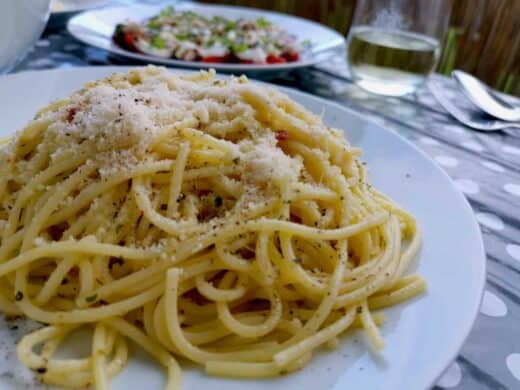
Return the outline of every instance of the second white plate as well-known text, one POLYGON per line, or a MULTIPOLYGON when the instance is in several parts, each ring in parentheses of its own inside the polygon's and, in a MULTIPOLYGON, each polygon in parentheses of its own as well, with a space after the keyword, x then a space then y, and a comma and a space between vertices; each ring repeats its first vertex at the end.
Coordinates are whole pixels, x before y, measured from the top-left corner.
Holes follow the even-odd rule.
POLYGON ((109 0, 51 0, 51 12, 47 27, 52 29, 59 28, 65 26, 67 22, 74 14, 105 5, 109 0))
POLYGON ((126 22, 130 20, 141 21, 159 13, 165 6, 149 5, 135 5, 123 7, 113 7, 88 11, 78 15, 69 20, 67 27, 69 32, 77 39, 85 43, 108 51, 117 55, 149 63, 195 68, 211 67, 221 71, 248 72, 282 71, 312 65, 331 55, 331 51, 343 47, 345 40, 342 35, 332 29, 311 21, 289 15, 250 8, 230 6, 204 5, 188 2, 174 4, 177 11, 185 11, 189 10, 205 16, 217 15, 232 19, 244 18, 253 20, 263 17, 286 30, 295 36, 298 41, 310 40, 312 47, 310 51, 302 53, 302 58, 298 61, 280 64, 251 64, 207 63, 162 58, 131 52, 118 47, 112 40, 112 35, 117 24, 126 22))

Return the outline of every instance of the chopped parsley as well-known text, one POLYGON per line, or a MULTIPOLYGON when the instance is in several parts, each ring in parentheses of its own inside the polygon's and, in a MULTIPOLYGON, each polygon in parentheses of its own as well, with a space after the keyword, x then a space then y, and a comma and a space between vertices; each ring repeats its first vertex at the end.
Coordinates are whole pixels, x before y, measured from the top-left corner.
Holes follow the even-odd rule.
POLYGON ((163 17, 167 17, 172 15, 176 12, 175 11, 174 7, 171 5, 160 11, 159 16, 163 17))
POLYGON ((233 52, 238 53, 246 51, 249 47, 247 44, 242 42, 242 43, 235 44, 237 43, 231 45, 233 52))
POLYGON ((166 44, 163 38, 162 39, 159 35, 155 35, 154 37, 153 35, 150 41, 151 46, 152 46, 159 49, 164 49, 166 45, 166 44))
POLYGON ((261 17, 256 20, 256 22, 257 26, 262 27, 269 27, 273 24, 267 20, 263 17, 261 17))
POLYGON ((148 28, 156 30, 160 30, 160 29, 162 25, 158 19, 159 18, 153 18, 148 21, 147 26, 148 28))
POLYGON ((183 33, 181 34, 177 34, 176 33, 175 38, 180 41, 185 41, 191 38, 191 34, 187 33, 183 33))

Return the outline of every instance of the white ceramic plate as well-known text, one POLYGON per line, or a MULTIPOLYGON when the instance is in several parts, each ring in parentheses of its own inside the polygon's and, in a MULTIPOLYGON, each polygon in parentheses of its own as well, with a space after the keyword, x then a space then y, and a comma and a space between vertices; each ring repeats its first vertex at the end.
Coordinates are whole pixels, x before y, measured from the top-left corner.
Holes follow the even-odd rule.
MULTIPOLYGON (((485 257, 480 232, 468 203, 443 171, 430 159, 398 135, 375 124, 358 113, 346 109, 337 104, 293 90, 285 89, 288 94, 314 112, 323 114, 324 121, 331 126, 345 129, 347 138, 355 145, 364 148, 364 159, 368 164, 371 181, 417 217, 424 236, 424 244, 415 266, 428 283, 428 293, 403 305, 387 310, 388 322, 381 328, 387 343, 386 348, 378 357, 368 351, 362 334, 351 334, 342 338, 342 345, 336 350, 319 353, 306 368, 299 372, 276 379, 244 381, 207 377, 199 366, 183 364, 184 388, 192 390, 222 388, 227 390, 252 389, 303 389, 322 390, 326 389, 421 390, 433 385, 438 377, 454 358, 469 332, 478 310, 485 278, 485 257)), ((127 67, 93 67, 20 73, 0 78, 0 136, 9 135, 13 130, 22 128, 37 110, 54 99, 62 98, 81 87, 84 82, 103 77, 117 71, 126 71, 127 67)), ((162 369, 140 354, 131 359, 129 366, 112 383, 114 389, 150 389, 161 388, 164 378, 162 369)), ((0 374, 0 389, 12 388, 4 377, 0 374)))
POLYGON ((73 15, 79 12, 88 10, 108 4, 108 0, 51 0, 51 13, 48 25, 49 28, 58 28, 64 26, 73 15))
POLYGON ((194 68, 210 67, 223 71, 279 71, 312 65, 329 57, 335 50, 344 46, 345 40, 338 32, 317 23, 303 19, 283 14, 250 8, 230 6, 202 5, 189 2, 175 4, 175 9, 180 11, 189 10, 207 16, 219 15, 232 19, 244 18, 253 20, 262 17, 282 27, 295 36, 298 41, 310 40, 312 47, 310 51, 302 53, 302 57, 299 61, 281 64, 229 64, 221 63, 209 64, 198 62, 169 59, 165 59, 148 55, 130 52, 119 47, 112 42, 112 35, 117 24, 125 22, 129 20, 140 21, 157 14, 165 6, 155 5, 135 5, 123 7, 113 7, 85 12, 70 19, 67 27, 69 32, 77 39, 85 43, 108 51, 115 54, 136 60, 173 66, 178 66, 194 68))

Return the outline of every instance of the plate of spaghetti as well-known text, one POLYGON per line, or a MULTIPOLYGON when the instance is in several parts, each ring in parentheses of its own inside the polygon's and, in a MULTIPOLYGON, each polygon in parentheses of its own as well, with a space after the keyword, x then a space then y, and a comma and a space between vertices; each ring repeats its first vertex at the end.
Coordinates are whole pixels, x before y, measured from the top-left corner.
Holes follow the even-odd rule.
POLYGON ((90 10, 74 17, 68 22, 68 30, 76 39, 118 55, 146 62, 175 66, 199 68, 204 65, 218 70, 255 72, 262 71, 285 70, 312 65, 329 57, 344 46, 345 39, 338 32, 317 23, 293 16, 251 8, 217 5, 208 5, 186 2, 168 6, 160 5, 135 5, 90 10))
POLYGON ((6 317, 0 324, 1 389, 19 387, 33 381, 64 388, 129 389, 204 389, 214 387, 264 389, 429 388, 459 351, 477 313, 484 282, 485 264, 481 236, 467 201, 435 163, 397 135, 336 104, 300 92, 252 82, 244 76, 221 78, 212 70, 181 74, 152 66, 143 68, 103 67, 21 73, 0 78, 0 103, 5 113, 0 123, 0 310, 6 317))

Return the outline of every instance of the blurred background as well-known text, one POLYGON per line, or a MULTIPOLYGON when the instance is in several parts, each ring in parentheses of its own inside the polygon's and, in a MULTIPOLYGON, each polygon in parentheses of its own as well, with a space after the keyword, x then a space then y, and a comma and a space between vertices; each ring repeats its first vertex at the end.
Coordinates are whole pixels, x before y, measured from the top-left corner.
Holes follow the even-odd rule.
MULTIPOLYGON (((473 74, 493 88, 520 97, 520 0, 454 0, 448 31, 444 37, 441 58, 436 71, 447 76, 455 69, 461 69, 473 74)), ((237 5, 260 8, 296 15, 323 23, 344 34, 348 32, 357 0, 205 0, 204 3, 237 5)))

